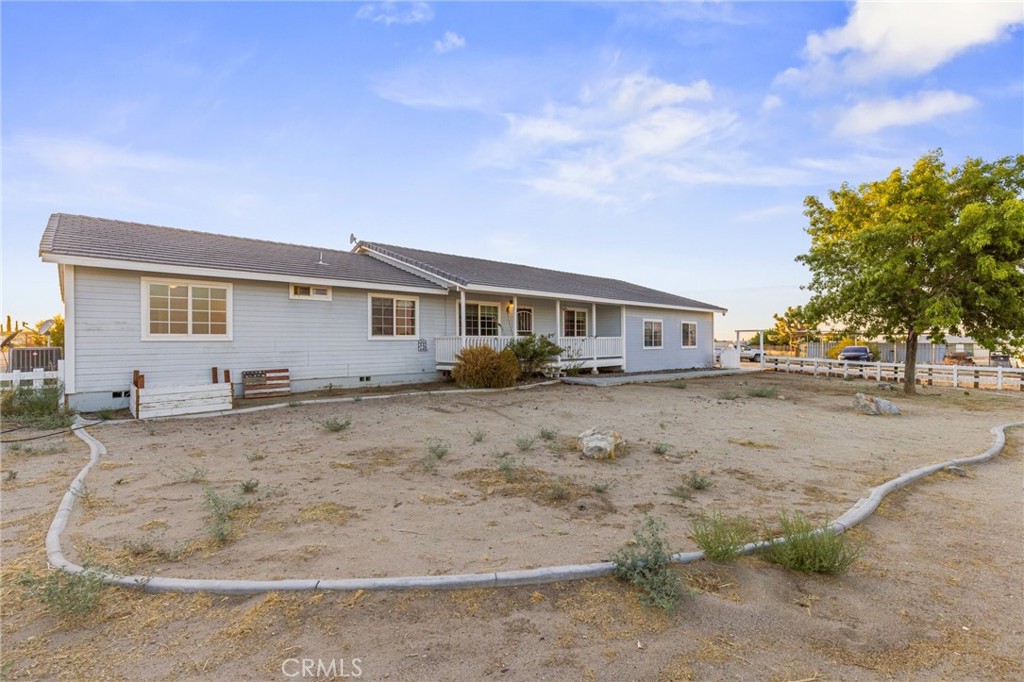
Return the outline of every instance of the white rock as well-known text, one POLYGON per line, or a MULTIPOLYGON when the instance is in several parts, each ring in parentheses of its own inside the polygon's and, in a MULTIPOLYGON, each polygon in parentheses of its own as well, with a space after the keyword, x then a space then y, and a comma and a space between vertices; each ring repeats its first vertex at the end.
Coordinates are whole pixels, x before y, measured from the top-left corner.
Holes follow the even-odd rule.
POLYGON ((616 447, 621 445, 624 441, 620 434, 612 430, 591 428, 581 433, 578 438, 578 444, 584 458, 595 459, 614 459, 616 447))
POLYGON ((853 402, 853 406, 865 414, 870 415, 888 414, 893 415, 900 415, 900 409, 896 404, 890 401, 861 393, 857 393, 853 402))

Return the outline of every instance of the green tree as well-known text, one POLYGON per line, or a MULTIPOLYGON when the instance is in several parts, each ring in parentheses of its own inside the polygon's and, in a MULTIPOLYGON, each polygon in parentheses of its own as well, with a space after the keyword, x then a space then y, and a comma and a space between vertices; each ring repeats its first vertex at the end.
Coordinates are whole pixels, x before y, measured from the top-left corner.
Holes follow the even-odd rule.
POLYGON ((895 170, 885 179, 853 188, 846 184, 829 192, 831 208, 814 196, 807 197, 805 214, 809 219, 810 250, 796 259, 810 268, 812 297, 804 310, 814 318, 839 322, 868 334, 902 338, 907 343, 905 392, 914 393, 917 342, 922 335, 939 341, 946 333, 972 336, 984 348, 1020 351, 1024 342, 1024 155, 1003 158, 994 163, 968 158, 961 166, 946 170, 939 150, 921 157, 910 171, 895 170))
POLYGON ((788 345, 792 351, 798 350, 801 342, 816 340, 816 324, 806 312, 803 306, 789 306, 783 314, 773 314, 773 318, 776 322, 774 329, 767 331, 766 338, 776 345, 788 345))

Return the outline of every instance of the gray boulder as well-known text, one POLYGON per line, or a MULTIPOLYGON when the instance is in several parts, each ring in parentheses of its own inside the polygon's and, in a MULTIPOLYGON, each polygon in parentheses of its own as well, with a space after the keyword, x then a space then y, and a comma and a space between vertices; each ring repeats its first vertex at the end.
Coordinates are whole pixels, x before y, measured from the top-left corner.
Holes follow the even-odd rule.
POLYGON ((900 415, 900 408, 894 403, 890 401, 861 393, 857 393, 854 400, 853 405, 856 409, 865 414, 870 415, 877 415, 881 414, 896 415, 900 415))
POLYGON ((591 428, 581 433, 578 438, 578 445, 581 451, 581 457, 589 459, 614 459, 616 454, 616 448, 621 447, 624 441, 620 434, 612 430, 591 428))

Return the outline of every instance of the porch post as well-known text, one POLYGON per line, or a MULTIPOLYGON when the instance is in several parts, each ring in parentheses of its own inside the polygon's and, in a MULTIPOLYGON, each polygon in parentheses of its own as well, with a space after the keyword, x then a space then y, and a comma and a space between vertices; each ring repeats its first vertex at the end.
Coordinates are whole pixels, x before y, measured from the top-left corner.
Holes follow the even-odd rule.
POLYGON ((512 334, 513 337, 518 337, 518 298, 515 294, 512 299, 512 318, 511 322, 512 334))
POLYGON ((460 350, 465 348, 466 324, 466 302, 465 289, 460 289, 460 329, 459 334, 460 338, 459 345, 460 350))
POLYGON ((561 313, 560 300, 556 299, 555 304, 555 313, 556 321, 555 319, 556 329, 556 340, 560 343, 563 334, 562 317, 561 313))
POLYGON ((621 305, 620 335, 621 353, 623 367, 623 371, 627 371, 626 368, 626 305, 621 305))
POLYGON ((593 336, 594 337, 593 344, 593 360, 594 364, 592 368, 592 374, 598 374, 597 361, 597 336, 596 303, 592 303, 591 311, 593 336))

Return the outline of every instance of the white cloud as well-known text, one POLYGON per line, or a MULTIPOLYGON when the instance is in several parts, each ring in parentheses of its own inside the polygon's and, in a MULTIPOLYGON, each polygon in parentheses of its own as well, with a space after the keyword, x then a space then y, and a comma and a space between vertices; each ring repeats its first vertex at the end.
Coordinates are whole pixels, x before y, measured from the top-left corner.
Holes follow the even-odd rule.
POLYGON ((433 48, 436 53, 442 54, 465 47, 466 43, 465 38, 451 31, 446 31, 441 39, 434 42, 433 48))
POLYGON ((356 14, 357 18, 366 20, 376 23, 382 23, 389 26, 393 24, 410 24, 423 23, 432 20, 434 15, 433 10, 427 2, 398 2, 386 1, 377 3, 366 4, 360 7, 356 14))
POLYGON ((27 134, 15 137, 13 147, 39 165, 68 174, 94 175, 120 171, 167 172, 184 172, 197 170, 202 165, 194 161, 152 152, 140 152, 127 147, 117 147, 86 138, 69 138, 27 134))
POLYGON ((835 133, 840 134, 868 134, 890 127, 911 125, 924 123, 943 115, 962 112, 977 106, 978 102, 972 97, 951 91, 923 91, 902 99, 871 100, 858 103, 842 115, 835 126, 835 133))
POLYGON ((483 165, 501 167, 518 176, 518 180, 545 194, 603 203, 636 203, 677 191, 679 185, 746 183, 764 185, 786 184, 800 180, 806 173, 778 167, 759 167, 738 150, 742 134, 737 112, 714 104, 714 90, 705 79, 680 84, 637 72, 588 84, 574 101, 548 103, 538 111, 504 114, 507 126, 503 135, 480 147, 476 160, 483 165))
POLYGON ((773 94, 765 97, 762 102, 761 107, 762 111, 772 111, 782 106, 783 101, 781 97, 773 94))
POLYGON ((790 68, 778 76, 777 83, 826 85, 831 81, 865 82, 889 76, 909 76, 925 74, 971 48, 1000 40, 1024 24, 1024 6, 1019 2, 868 2, 861 0, 854 7, 845 25, 809 35, 804 50, 806 65, 801 68, 790 68))

